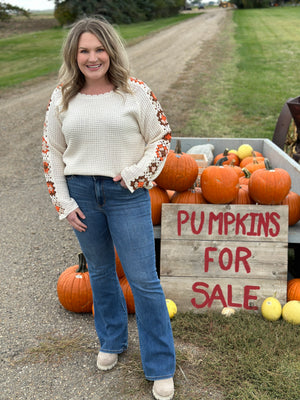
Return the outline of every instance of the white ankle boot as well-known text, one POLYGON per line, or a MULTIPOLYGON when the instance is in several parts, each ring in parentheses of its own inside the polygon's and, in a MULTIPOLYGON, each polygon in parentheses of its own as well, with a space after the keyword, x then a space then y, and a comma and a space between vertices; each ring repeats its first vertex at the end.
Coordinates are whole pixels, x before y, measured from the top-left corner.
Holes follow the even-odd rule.
POLYGON ((114 353, 108 353, 102 352, 100 351, 98 355, 97 362, 97 368, 104 371, 112 369, 117 363, 118 361, 118 354, 114 353))
POLYGON ((158 380, 154 381, 152 393, 156 400, 169 400, 173 399, 174 393, 174 387, 173 378, 170 378, 166 379, 158 380))

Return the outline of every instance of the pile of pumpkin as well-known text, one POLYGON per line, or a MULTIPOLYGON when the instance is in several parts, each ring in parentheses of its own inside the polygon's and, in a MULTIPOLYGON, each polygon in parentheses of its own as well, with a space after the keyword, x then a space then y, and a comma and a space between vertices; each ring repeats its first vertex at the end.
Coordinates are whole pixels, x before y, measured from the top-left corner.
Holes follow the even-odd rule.
POLYGON ((169 151, 163 170, 154 182, 154 187, 149 191, 151 200, 152 216, 153 225, 159 225, 161 221, 161 207, 163 203, 218 204, 250 204, 273 205, 288 205, 289 211, 289 225, 295 225, 300 219, 300 195, 290 190, 291 186, 291 179, 289 173, 281 168, 272 168, 269 161, 260 152, 256 151, 248 144, 243 144, 236 150, 225 149, 223 153, 214 156, 213 164, 205 168, 201 175, 200 185, 198 185, 198 164, 190 154, 181 152, 181 145, 178 139, 175 150, 169 151))
MULTIPOLYGON (((60 303, 67 310, 78 313, 88 313, 92 312, 94 316, 93 298, 87 263, 83 253, 79 253, 79 264, 69 267, 60 274, 57 284, 57 292, 60 303)), ((116 271, 123 294, 126 302, 128 314, 135 314, 135 307, 133 293, 124 272, 122 265, 116 250, 115 251, 116 271)), ((170 318, 173 318, 177 312, 177 305, 171 300, 166 298, 166 304, 170 318)))
MULTIPOLYGON (((61 274, 58 279, 57 286, 57 293, 59 301, 64 308, 70 311, 78 313, 88 313, 93 312, 93 299, 87 263, 83 253, 78 254, 80 264, 69 267, 64 271, 61 274)), ((116 268, 116 272, 126 301, 128 313, 131 314, 135 313, 135 308, 133 296, 131 289, 124 272, 119 258, 117 253, 115 250, 116 268)))

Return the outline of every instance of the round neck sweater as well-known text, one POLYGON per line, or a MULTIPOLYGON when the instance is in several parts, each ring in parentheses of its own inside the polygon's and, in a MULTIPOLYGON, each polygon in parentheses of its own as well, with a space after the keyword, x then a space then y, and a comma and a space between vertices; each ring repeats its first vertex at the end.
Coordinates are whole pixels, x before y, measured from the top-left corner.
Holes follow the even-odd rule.
POLYGON ((62 111, 62 97, 61 86, 57 87, 53 92, 46 112, 43 136, 43 160, 46 181, 51 199, 59 214, 61 220, 78 207, 69 194, 66 181, 66 175, 82 175, 115 177, 120 174, 131 192, 143 187, 147 189, 152 188, 152 182, 161 172, 169 150, 171 137, 171 130, 159 102, 149 87, 143 82, 132 78, 130 82, 131 94, 112 91, 98 95, 89 95, 78 93, 70 102, 67 111, 62 111))

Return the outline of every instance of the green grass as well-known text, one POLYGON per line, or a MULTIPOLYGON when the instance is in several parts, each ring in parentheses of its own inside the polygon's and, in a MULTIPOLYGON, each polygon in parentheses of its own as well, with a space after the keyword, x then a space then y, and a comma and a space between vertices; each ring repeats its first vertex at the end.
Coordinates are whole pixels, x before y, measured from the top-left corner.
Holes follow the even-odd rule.
MULTIPOLYGON (((0 89, 11 87, 37 77, 44 76, 58 71, 61 63, 61 47, 64 39, 67 33, 65 29, 56 28, 54 29, 19 35, 4 39, 0 39, 1 54, 0 55, 0 89)), ((144 37, 154 32, 183 21, 184 20, 195 16, 195 14, 187 14, 174 17, 159 19, 155 21, 138 23, 127 25, 120 25, 118 29, 125 41, 129 44, 135 39, 144 37)))
POLYGON ((299 327, 289 324, 283 320, 273 322, 265 321, 260 314, 242 311, 228 318, 216 312, 208 312, 204 314, 186 313, 177 315, 172 322, 174 337, 187 344, 196 348, 201 356, 194 360, 194 365, 191 365, 190 357, 182 351, 178 354, 178 365, 188 374, 187 379, 196 381, 190 383, 191 387, 200 381, 202 387, 218 389, 223 395, 223 400, 300 400, 300 360, 299 327))
POLYGON ((65 31, 58 29, 37 32, 16 36, 9 38, 0 40, 1 51, 0 58, 0 88, 7 88, 40 76, 47 75, 58 70, 60 63, 60 50, 63 39, 65 35, 65 31))
POLYGON ((191 118, 187 126, 187 132, 193 136, 261 137, 272 138, 276 122, 282 107, 287 99, 299 95, 299 71, 297 65, 300 58, 300 26, 299 22, 300 14, 300 8, 294 7, 276 7, 268 9, 246 10, 236 10, 233 14, 233 24, 227 28, 222 37, 218 39, 218 51, 214 55, 216 61, 214 71, 210 73, 208 79, 204 76, 198 77, 202 82, 203 92, 206 98, 199 98, 191 118))

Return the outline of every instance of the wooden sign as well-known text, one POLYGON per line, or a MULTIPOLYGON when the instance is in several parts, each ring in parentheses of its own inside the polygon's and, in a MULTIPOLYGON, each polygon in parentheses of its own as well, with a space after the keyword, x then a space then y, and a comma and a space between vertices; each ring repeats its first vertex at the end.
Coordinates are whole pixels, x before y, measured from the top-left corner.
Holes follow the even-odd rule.
POLYGON ((209 309, 221 309, 225 307, 232 307, 238 309, 257 310, 265 298, 276 294, 277 298, 282 304, 286 302, 288 229, 288 206, 235 205, 163 204, 162 209, 161 240, 160 278, 166 297, 172 299, 177 305, 179 311, 193 310, 199 312, 209 309))

